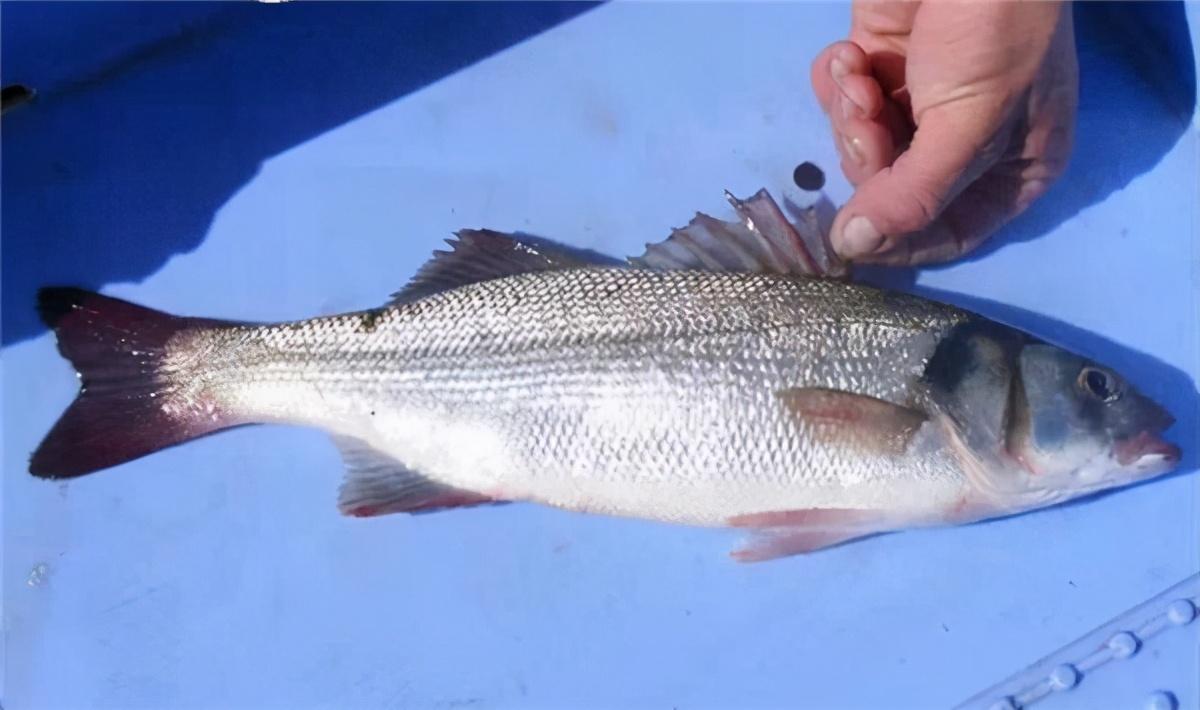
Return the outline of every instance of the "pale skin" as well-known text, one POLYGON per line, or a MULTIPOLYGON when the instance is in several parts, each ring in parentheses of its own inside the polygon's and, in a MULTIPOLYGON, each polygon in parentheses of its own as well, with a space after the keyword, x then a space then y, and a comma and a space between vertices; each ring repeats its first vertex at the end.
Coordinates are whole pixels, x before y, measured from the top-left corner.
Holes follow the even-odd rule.
POLYGON ((831 236, 835 249, 850 261, 901 266, 954 260, 973 250, 1042 195, 1063 172, 1072 149, 1078 90, 1078 75, 1070 3, 979 0, 972 2, 911 2, 855 0, 849 39, 835 42, 820 53, 810 70, 813 88, 830 121, 844 172, 856 190, 835 219, 831 236))

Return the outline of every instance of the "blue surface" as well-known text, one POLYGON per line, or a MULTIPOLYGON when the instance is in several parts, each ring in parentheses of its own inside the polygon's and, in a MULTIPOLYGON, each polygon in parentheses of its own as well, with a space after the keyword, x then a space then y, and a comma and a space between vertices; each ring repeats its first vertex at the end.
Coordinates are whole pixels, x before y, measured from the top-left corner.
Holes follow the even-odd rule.
MULTIPOLYGON (((182 314, 270 321, 375 306, 403 283, 449 232, 466 225, 521 230, 614 255, 633 254, 699 209, 725 215, 721 191, 785 190, 797 161, 826 165, 835 202, 850 194, 806 79, 809 58, 846 28, 846 5, 617 4, 597 8, 491 5, 115 6, 88 9, 3 5, 3 80, 33 84, 40 100, 3 117, 3 485, 5 673, 2 704, 9 709, 87 707, 948 707, 986 689, 1200 569, 1197 380, 1200 376, 1200 143, 1194 111, 1198 6, 1162 5, 1137 13, 1129 8, 1079 8, 1083 93, 1077 158, 1063 183, 976 258, 938 270, 876 274, 877 279, 973 307, 1114 363, 1178 415, 1172 434, 1187 452, 1180 474, 1094 500, 966 528, 889 535, 805 557, 748 567, 727 560, 732 533, 578 515, 523 504, 425 516, 346 520, 333 507, 341 466, 333 446, 320 433, 272 426, 232 431, 61 486, 25 475, 25 459, 75 393, 75 379, 31 314, 33 288, 67 280, 182 314)), ((1127 664, 1039 703, 1038 707, 1140 707, 1157 690, 1171 690, 1182 708, 1200 708, 1198 623, 1127 664)))
POLYGON ((93 286, 150 276, 172 255, 197 248, 210 232, 214 213, 255 176, 263 160, 426 85, 589 7, 585 4, 534 4, 366 3, 343 7, 330 4, 303 4, 282 8, 246 3, 11 3, 4 5, 3 61, 5 82, 20 81, 39 91, 39 106, 6 116, 3 173, 6 202, 4 213, 3 342, 14 342, 42 329, 30 304, 31 292, 48 281, 93 286))

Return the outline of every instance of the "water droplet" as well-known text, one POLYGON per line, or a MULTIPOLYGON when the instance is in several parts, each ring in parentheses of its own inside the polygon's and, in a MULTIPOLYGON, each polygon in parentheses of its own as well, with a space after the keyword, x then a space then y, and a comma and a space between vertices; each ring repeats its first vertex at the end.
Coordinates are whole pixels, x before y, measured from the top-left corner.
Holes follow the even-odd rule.
POLYGON ((27 578, 27 585, 34 588, 42 586, 47 580, 49 573, 49 568, 47 564, 43 563, 39 563, 32 568, 27 578))
POLYGON ((1168 691, 1156 691, 1149 696, 1145 705, 1146 710, 1176 710, 1178 703, 1174 695, 1168 691))
POLYGON ((1049 675, 1049 679, 1052 687, 1056 690, 1064 690, 1072 688, 1078 683, 1079 677, 1079 672, 1072 664, 1061 664, 1053 669, 1049 675))
POLYGON ((1196 607, 1189 599, 1180 599, 1171 603, 1167 609, 1167 617, 1170 622, 1177 625, 1183 625, 1192 621, 1196 615, 1196 607))
POLYGON ((1131 657, 1138 651, 1140 643, 1137 637, 1128 632, 1119 632, 1109 639, 1107 646, 1113 651, 1114 657, 1123 659, 1131 657))

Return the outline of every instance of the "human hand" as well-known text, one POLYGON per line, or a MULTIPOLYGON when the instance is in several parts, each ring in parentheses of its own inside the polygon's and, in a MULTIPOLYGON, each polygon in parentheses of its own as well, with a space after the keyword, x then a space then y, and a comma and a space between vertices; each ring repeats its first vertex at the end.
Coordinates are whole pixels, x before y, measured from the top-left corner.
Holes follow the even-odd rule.
POLYGON ((1069 2, 911 2, 854 0, 850 38, 830 45, 815 60, 810 74, 814 90, 832 125, 845 174, 857 190, 834 221, 831 238, 837 252, 852 261, 902 265, 952 260, 970 251, 1040 196, 1064 170, 1072 148, 1078 89, 1078 72, 1069 2))

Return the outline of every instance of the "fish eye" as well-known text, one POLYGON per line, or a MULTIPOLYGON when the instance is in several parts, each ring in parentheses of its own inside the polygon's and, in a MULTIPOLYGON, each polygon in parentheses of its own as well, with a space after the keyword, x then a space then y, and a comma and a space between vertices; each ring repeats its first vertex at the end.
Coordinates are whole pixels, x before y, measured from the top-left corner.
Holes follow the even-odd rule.
POLYGON ((1086 367, 1081 370, 1078 380, 1079 387, 1095 398, 1106 403, 1110 403, 1119 399, 1121 395, 1120 386, 1115 376, 1098 368, 1086 367))

